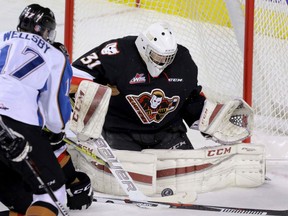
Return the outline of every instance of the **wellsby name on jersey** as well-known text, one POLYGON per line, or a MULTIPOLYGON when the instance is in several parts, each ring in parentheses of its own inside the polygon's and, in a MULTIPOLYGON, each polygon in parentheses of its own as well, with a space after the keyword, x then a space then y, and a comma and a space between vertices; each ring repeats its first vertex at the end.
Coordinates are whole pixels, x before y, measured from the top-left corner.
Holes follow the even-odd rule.
POLYGON ((50 46, 48 46, 48 42, 47 44, 44 39, 43 39, 39 36, 38 35, 30 34, 23 32, 22 32, 11 31, 4 34, 4 38, 3 39, 4 41, 16 38, 27 40, 31 40, 31 41, 35 42, 38 47, 44 50, 44 53, 46 53, 49 48, 50 50, 50 46))

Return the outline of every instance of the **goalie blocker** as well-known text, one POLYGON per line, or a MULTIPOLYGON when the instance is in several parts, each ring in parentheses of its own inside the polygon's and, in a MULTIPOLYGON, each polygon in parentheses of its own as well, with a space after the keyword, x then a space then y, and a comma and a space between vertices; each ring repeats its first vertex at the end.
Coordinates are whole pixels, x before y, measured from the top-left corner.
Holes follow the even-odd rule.
POLYGON ((75 103, 72 114, 70 120, 70 128, 76 135, 79 140, 87 140, 90 138, 96 138, 100 137, 108 108, 112 90, 109 87, 92 82, 87 80, 82 80, 75 95, 75 103))

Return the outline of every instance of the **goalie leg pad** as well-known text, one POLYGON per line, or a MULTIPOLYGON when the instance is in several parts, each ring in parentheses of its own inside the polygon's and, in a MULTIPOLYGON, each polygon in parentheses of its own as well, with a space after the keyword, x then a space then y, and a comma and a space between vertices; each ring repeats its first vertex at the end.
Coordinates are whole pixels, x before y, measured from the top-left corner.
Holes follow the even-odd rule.
MULTIPOLYGON (((193 150, 161 150, 147 149, 140 152, 121 150, 117 150, 115 153, 122 164, 124 169, 127 170, 141 191, 146 195, 164 194, 166 195, 179 194, 187 192, 192 193, 196 192, 201 193, 221 189, 232 186, 243 187, 256 187, 264 183, 265 179, 265 167, 264 146, 251 144, 237 144, 235 145, 224 145, 215 147, 193 150), (152 183, 147 180, 152 178, 152 183)), ((93 189, 100 192, 116 195, 126 195, 113 176, 109 171, 109 169, 92 161, 89 157, 85 156, 74 150, 75 154, 70 152, 78 169, 88 174, 92 181, 93 189)))
POLYGON ((182 150, 144 150, 144 152, 157 155, 157 193, 163 193, 169 189, 171 193, 192 192, 194 191, 200 193, 212 191, 218 189, 222 189, 230 186, 245 187, 256 187, 264 183, 265 179, 265 169, 264 146, 260 145, 246 144, 240 144, 236 145, 228 145, 203 149, 180 151, 182 150))
MULTIPOLYGON (((121 163, 123 167, 130 175, 141 192, 142 192, 146 195, 151 195, 155 194, 156 190, 156 163, 157 159, 155 155, 133 151, 119 150, 113 151, 121 163)), ((115 178, 111 173, 108 168, 103 165, 99 164, 94 161, 89 157, 71 148, 70 147, 69 151, 72 157, 75 167, 83 172, 87 173, 91 179, 92 183, 93 190, 104 193, 115 195, 127 195, 123 190, 115 178)))

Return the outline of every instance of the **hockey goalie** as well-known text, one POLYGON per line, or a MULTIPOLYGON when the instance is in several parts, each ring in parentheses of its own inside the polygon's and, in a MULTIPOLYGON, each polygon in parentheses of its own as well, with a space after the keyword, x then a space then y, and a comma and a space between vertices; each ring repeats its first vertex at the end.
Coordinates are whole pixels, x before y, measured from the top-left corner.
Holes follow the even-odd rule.
MULTIPOLYGON (((250 106, 245 103, 242 99, 235 99, 223 104, 215 103, 206 99, 199 120, 194 122, 191 126, 192 129, 197 129, 206 137, 215 141, 215 146, 204 148, 187 150, 179 149, 155 149, 147 148, 140 151, 122 150, 112 149, 125 170, 129 173, 133 180, 139 188, 145 195, 154 196, 164 196, 176 194, 184 192, 193 192, 202 193, 233 186, 242 187, 256 187, 264 183, 265 177, 265 154, 263 145, 246 144, 240 142, 250 136, 253 128, 253 112, 250 106)), ((91 155, 96 155, 103 159, 97 146, 91 146, 89 139, 96 139, 102 137, 103 127, 111 96, 113 94, 111 88, 106 86, 89 81, 82 81, 75 96, 75 103, 73 113, 71 117, 70 126, 75 135, 69 138, 81 144, 84 148, 89 149, 90 154, 80 152, 72 147, 69 150, 78 169, 85 172, 91 177, 93 188, 96 191, 116 195, 127 195, 123 190, 115 178, 107 167, 91 157, 91 155)))
POLYGON ((95 159, 99 149, 91 144, 89 138, 106 140, 98 145, 109 144, 99 157, 114 158, 114 153, 123 166, 145 194, 151 195, 156 194, 169 195, 187 191, 205 192, 230 186, 254 187, 263 184, 265 172, 264 151, 263 146, 243 144, 241 142, 250 136, 253 128, 253 112, 250 106, 241 99, 234 99, 221 104, 204 97, 201 85, 198 85, 198 69, 188 49, 182 45, 178 44, 172 28, 167 22, 158 22, 152 24, 138 36, 134 35, 109 40, 83 54, 72 63, 74 77, 79 77, 84 74, 94 84, 85 85, 90 81, 81 82, 76 94, 75 106, 71 121, 71 129, 76 135, 81 149, 86 152, 85 158, 79 157, 79 167, 89 173, 94 181, 93 186, 95 190, 106 193, 123 194, 122 190, 107 166, 101 166, 91 159, 91 154, 95 159), (199 130, 204 136, 213 140, 217 145, 211 148, 195 149, 187 135, 187 127, 199 130), (96 89, 90 91, 90 86, 96 89), (110 152, 109 146, 115 152, 110 152))

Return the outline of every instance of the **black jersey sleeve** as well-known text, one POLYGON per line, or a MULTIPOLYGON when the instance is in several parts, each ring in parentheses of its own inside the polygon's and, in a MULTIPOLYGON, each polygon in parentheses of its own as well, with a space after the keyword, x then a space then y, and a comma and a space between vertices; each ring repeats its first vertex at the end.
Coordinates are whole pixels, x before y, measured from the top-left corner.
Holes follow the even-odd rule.
POLYGON ((191 127, 194 122, 198 120, 199 120, 204 104, 205 99, 206 101, 206 97, 201 92, 202 88, 203 87, 199 86, 197 88, 193 90, 188 98, 187 98, 183 107, 182 114, 184 120, 189 127, 191 127))
POLYGON ((178 45, 178 52, 176 57, 174 61, 181 62, 177 65, 182 65, 182 71, 186 71, 183 75, 186 84, 185 87, 187 94, 183 95, 182 99, 184 99, 184 103, 182 107, 180 112, 183 119, 189 127, 196 121, 199 120, 204 105, 205 97, 202 93, 202 86, 198 84, 198 68, 191 55, 188 49, 184 46, 178 45))
POLYGON ((128 37, 128 36, 123 38, 113 39, 105 42, 99 46, 94 48, 83 55, 73 62, 72 66, 78 69, 86 72, 93 76, 95 79, 94 81, 100 84, 104 85, 109 84, 114 85, 121 73, 127 65, 125 62, 127 61, 127 54, 131 48, 132 44, 135 46, 134 42, 136 38, 132 36, 128 37))
POLYGON ((204 100, 205 102, 206 98, 201 92, 202 87, 201 86, 197 86, 199 87, 191 92, 193 93, 190 94, 189 98, 186 99, 185 104, 182 111, 182 115, 184 120, 189 127, 191 127, 194 122, 198 120, 199 120, 204 104, 204 100))
POLYGON ((107 81, 104 75, 105 75, 105 72, 102 66, 101 61, 99 57, 99 50, 101 50, 102 45, 99 46, 94 48, 84 54, 74 61, 72 64, 73 67, 86 72, 95 78, 94 81, 100 84, 106 85, 107 83, 107 81))

